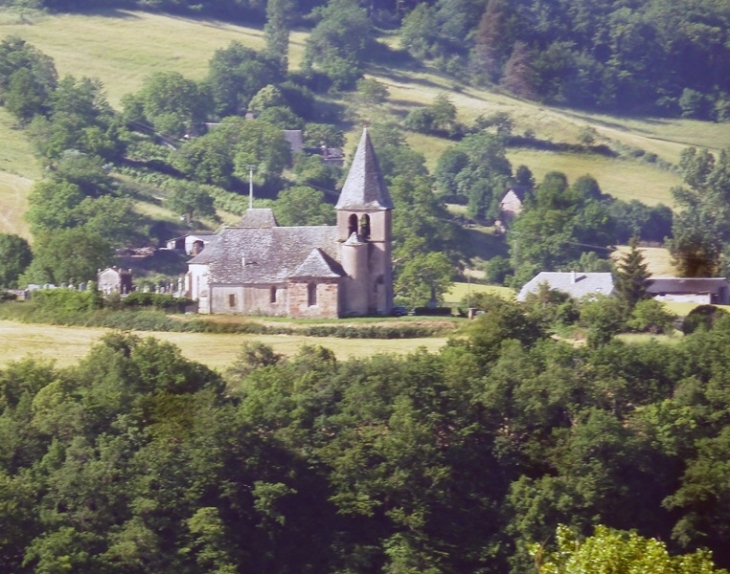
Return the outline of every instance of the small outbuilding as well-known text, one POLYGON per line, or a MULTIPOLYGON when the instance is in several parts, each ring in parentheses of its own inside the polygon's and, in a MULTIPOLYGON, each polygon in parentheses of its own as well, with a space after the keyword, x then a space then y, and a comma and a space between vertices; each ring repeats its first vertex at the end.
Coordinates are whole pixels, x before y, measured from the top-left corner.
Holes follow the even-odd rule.
POLYGON ((132 269, 126 270, 115 266, 99 271, 97 276, 98 290, 105 295, 116 293, 123 295, 131 293, 133 288, 132 283, 132 269))
POLYGON ((182 252, 188 255, 198 255, 208 243, 216 237, 217 234, 192 232, 182 236, 171 239, 166 242, 166 248, 169 250, 174 250, 182 252))
POLYGON ((657 277, 651 279, 651 284, 648 289, 649 294, 658 301, 682 302, 725 305, 730 304, 730 285, 725 278, 691 278, 657 277))

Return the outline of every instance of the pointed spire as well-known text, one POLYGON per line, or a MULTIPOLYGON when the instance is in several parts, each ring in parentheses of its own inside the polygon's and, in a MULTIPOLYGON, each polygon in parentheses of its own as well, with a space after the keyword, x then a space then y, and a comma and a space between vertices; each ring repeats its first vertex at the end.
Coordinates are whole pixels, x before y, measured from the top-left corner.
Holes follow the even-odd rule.
POLYGON ((365 127, 343 188, 336 206, 337 210, 384 210, 393 209, 393 205, 366 128, 365 127))

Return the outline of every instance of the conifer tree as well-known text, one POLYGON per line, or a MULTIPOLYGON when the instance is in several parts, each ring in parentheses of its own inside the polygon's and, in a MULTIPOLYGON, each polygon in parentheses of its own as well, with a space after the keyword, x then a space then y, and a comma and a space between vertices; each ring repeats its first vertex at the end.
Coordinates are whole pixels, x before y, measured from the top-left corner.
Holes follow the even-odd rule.
POLYGON ((504 22, 505 18, 504 9, 504 0, 489 0, 477 28, 473 56, 477 77, 490 82, 496 81, 501 70, 503 46, 504 42, 504 22))
POLYGON ((264 29, 264 34, 266 42, 266 53, 270 58, 278 63, 282 71, 286 72, 288 65, 288 47, 292 15, 296 7, 291 0, 268 0, 266 12, 267 14, 267 22, 264 29))
POLYGON ((632 310, 639 301, 648 298, 647 290, 651 283, 651 274, 648 270, 648 266, 645 261, 643 254, 637 249, 638 239, 635 235, 630 242, 630 251, 622 256, 617 269, 616 286, 616 290, 620 299, 625 302, 629 310, 632 310))

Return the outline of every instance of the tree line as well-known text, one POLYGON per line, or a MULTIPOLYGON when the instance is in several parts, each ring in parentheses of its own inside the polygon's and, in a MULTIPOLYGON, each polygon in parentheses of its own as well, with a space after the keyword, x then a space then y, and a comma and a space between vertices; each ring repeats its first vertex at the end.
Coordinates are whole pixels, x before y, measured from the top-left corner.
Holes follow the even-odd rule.
POLYGON ((306 347, 289 359, 258 343, 244 346, 237 361, 222 375, 185 358, 170 344, 121 333, 107 335, 77 366, 63 369, 31 358, 0 369, 0 513, 5 530, 0 540, 0 565, 8 572, 251 572, 528 573, 540 562, 545 574, 559 571, 571 555, 575 563, 611 565, 640 548, 675 572, 714 571, 706 553, 670 560, 663 552, 686 554, 709 547, 718 566, 730 565, 727 524, 728 393, 723 379, 729 363, 730 319, 725 315, 674 344, 627 344, 610 336, 580 348, 551 338, 535 312, 514 303, 484 298, 482 314, 436 354, 419 351, 403 357, 384 355, 342 361, 322 347, 306 347), (632 541, 610 529, 634 530, 632 541))

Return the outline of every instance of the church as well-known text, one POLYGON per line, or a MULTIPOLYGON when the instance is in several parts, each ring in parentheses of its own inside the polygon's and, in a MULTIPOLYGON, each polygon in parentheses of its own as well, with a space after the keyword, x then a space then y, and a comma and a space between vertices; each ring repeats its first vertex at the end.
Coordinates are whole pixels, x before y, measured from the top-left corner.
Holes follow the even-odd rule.
POLYGON ((224 227, 188 264, 186 291, 197 302, 199 313, 286 316, 294 318, 329 318, 389 314, 393 304, 391 249, 392 202, 368 134, 365 128, 335 208, 337 212, 337 226, 280 227, 270 209, 248 209, 237 227, 224 227))

